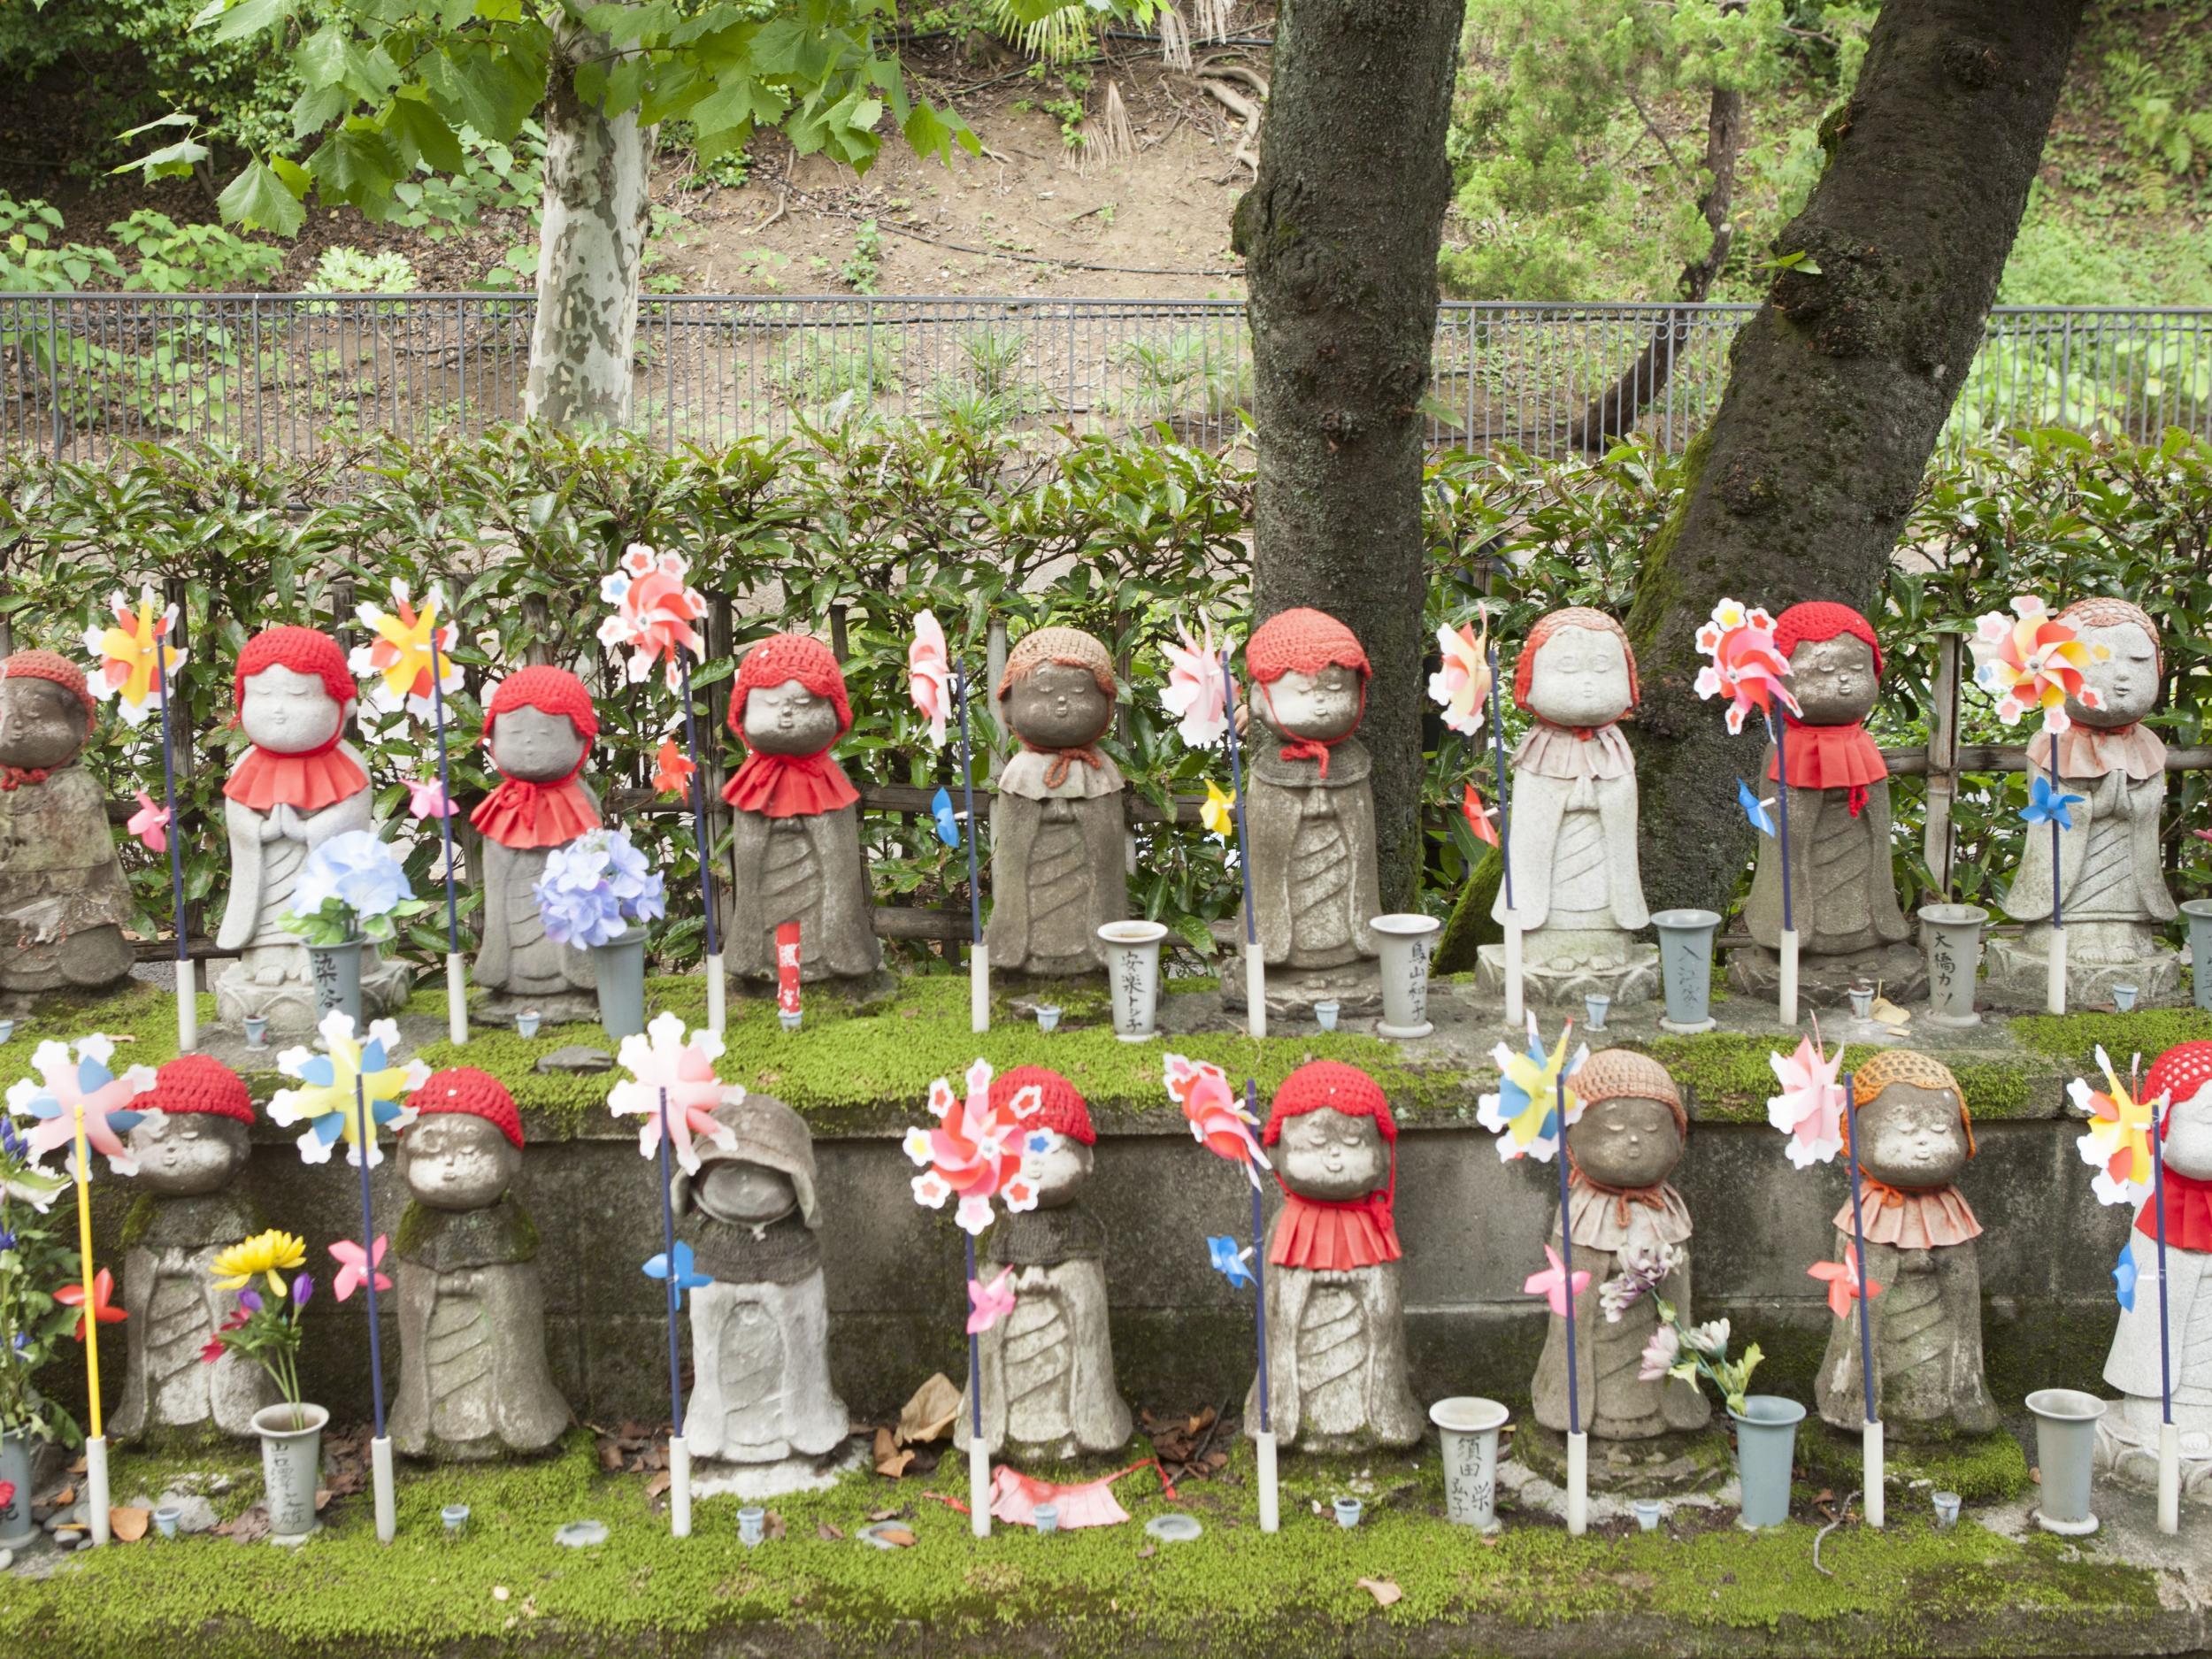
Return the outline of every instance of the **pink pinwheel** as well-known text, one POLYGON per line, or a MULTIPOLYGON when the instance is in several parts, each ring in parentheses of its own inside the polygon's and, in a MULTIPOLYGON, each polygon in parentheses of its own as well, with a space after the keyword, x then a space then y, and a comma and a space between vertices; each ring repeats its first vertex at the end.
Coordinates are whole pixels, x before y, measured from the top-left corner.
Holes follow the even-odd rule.
POLYGON ((448 796, 442 782, 437 779, 423 780, 404 780, 410 795, 409 812, 417 819, 450 817, 456 809, 448 796))
POLYGON ((965 1327, 967 1335, 977 1335, 988 1330, 1013 1310, 1017 1300, 1010 1286, 1012 1268, 1003 1270, 987 1286, 979 1279, 971 1279, 967 1285, 971 1310, 965 1327))
POLYGON ((1271 1167, 1255 1133, 1259 1125, 1233 1092, 1223 1070, 1218 1065, 1171 1053, 1164 1056, 1164 1082, 1168 1093, 1184 1110, 1194 1137, 1217 1155, 1241 1165, 1253 1186, 1259 1187, 1258 1171, 1271 1167))
POLYGON ((1780 682, 1791 672, 1789 664, 1774 642, 1774 618, 1762 608, 1747 608, 1732 598, 1723 598, 1695 637, 1696 649, 1713 660, 1698 672, 1694 687, 1701 699, 1724 695, 1732 700, 1725 718, 1730 733, 1740 733, 1752 708, 1767 713, 1777 701, 1792 712, 1799 710, 1795 699, 1780 682))
MULTIPOLYGON (((341 1264, 333 1284, 334 1300, 343 1302, 369 1279, 371 1259, 357 1241, 347 1240, 335 1242, 329 1247, 330 1254, 341 1264)), ((388 1243, 386 1236, 379 1235, 373 1241, 374 1288, 380 1293, 392 1288, 392 1280, 380 1271, 388 1243)))
POLYGON ((104 1156, 115 1174, 134 1176, 139 1165, 125 1138, 150 1114, 131 1103, 156 1084, 152 1067, 135 1066, 119 1075, 109 1068, 115 1044, 104 1034, 80 1039, 74 1046, 51 1040, 40 1044, 32 1058, 38 1078, 19 1079, 6 1091, 9 1110, 38 1120, 24 1137, 35 1161, 60 1148, 70 1147, 67 1167, 76 1173, 75 1141, 77 1110, 81 1106, 88 1148, 104 1156))
POLYGON ((632 651, 625 672, 629 682, 642 682, 655 662, 664 660, 664 680, 671 691, 680 688, 680 649, 696 657, 703 654, 702 638, 693 625, 706 615, 706 601, 697 590, 687 585, 687 563, 679 553, 660 553, 640 542, 626 549, 616 571, 601 580, 600 598, 617 608, 601 625, 596 637, 607 647, 632 651))
POLYGON ((1800 1169, 1834 1160, 1843 1147, 1845 1096, 1838 1079, 1844 1051, 1840 1045, 1832 1056, 1825 1055, 1817 1041, 1817 1026, 1812 1038, 1802 1038, 1793 1055, 1770 1054, 1769 1061, 1783 1091, 1768 1101, 1770 1124, 1792 1137, 1786 1151, 1793 1166, 1800 1169))
POLYGON ((1441 706, 1443 725, 1456 733, 1471 737, 1480 730, 1484 720, 1493 678, 1487 658, 1487 609, 1480 612, 1483 634, 1478 636, 1471 626, 1463 624, 1456 631, 1447 626, 1438 628, 1437 641, 1443 664, 1428 680, 1428 696, 1441 706))
MULTIPOLYGON (((101 1268, 94 1277, 90 1310, 93 1322, 98 1324, 120 1323, 127 1317, 126 1310, 111 1304, 114 1282, 111 1270, 101 1268)), ((70 1283, 51 1292, 55 1303, 81 1310, 86 1306, 85 1288, 81 1283, 70 1283)), ((81 1311, 73 1333, 81 1343, 85 1340, 88 1321, 81 1311)))
POLYGON ((157 853, 166 852, 169 845, 167 830, 173 818, 168 810, 153 801, 145 789, 136 790, 138 809, 127 822, 127 829, 150 850, 157 853))
POLYGON ((1179 625, 1178 639, 1164 647, 1169 662, 1168 683, 1159 697, 1163 710, 1179 721, 1179 732, 1185 744, 1195 749, 1207 749, 1220 740, 1227 729, 1227 692, 1219 655, 1227 641, 1217 641, 1210 622, 1202 618, 1200 636, 1194 640, 1187 625, 1179 625))
POLYGON ((1978 617, 1970 649, 1976 661, 1975 683, 1996 700, 1995 710, 2001 723, 2012 726, 2031 710, 2040 710, 2045 732, 2067 732, 2072 724, 2064 704, 2070 698, 2087 710, 2101 706, 2101 693, 2086 684, 2084 671, 2088 664, 2108 657, 2108 648, 2083 644, 2072 626, 2048 614, 2044 600, 2032 595, 2017 596, 2010 602, 2016 620, 1998 611, 1978 617))
POLYGON ((1496 821, 1498 810, 1486 805, 1473 783, 1470 781, 1463 785, 1462 813, 1478 841, 1493 847, 1501 846, 1501 841, 1496 821))
POLYGON ((1847 1243, 1843 1248, 1843 1260, 1836 1262, 1818 1262, 1807 1270, 1809 1275, 1827 1283, 1827 1302, 1833 1316, 1841 1319, 1848 1316, 1853 1302, 1863 1295, 1870 1300, 1882 1293, 1884 1286, 1863 1276, 1855 1246, 1847 1243))
POLYGON ((1571 1286, 1559 1255, 1547 1244, 1545 1253, 1549 1263, 1548 1268, 1530 1276, 1525 1285, 1525 1294, 1545 1295, 1553 1315, 1566 1317, 1570 1296, 1578 1298, 1589 1286, 1592 1276, 1588 1271, 1577 1270, 1571 1276, 1571 1286))
POLYGON ((992 1199, 998 1196, 1010 1213, 1033 1209, 1038 1199, 1033 1185, 1021 1175, 1024 1127, 1042 1108, 1041 1090, 1033 1086, 1017 1090, 999 1107, 991 1102, 992 1067, 980 1057, 966 1071, 964 1095, 956 1094, 946 1078, 933 1081, 928 1109, 938 1122, 936 1128, 910 1128, 902 1145, 912 1162, 925 1171, 911 1182, 917 1202, 933 1210, 957 1195, 956 1223, 972 1234, 979 1234, 992 1224, 992 1199))
POLYGON ((929 723, 932 747, 941 747, 946 740, 947 723, 952 710, 948 648, 943 630, 931 611, 924 610, 915 617, 915 636, 908 649, 908 681, 910 696, 916 708, 929 723))
POLYGON ((646 1033, 627 1035, 620 1044, 619 1063, 633 1077, 612 1087, 608 1102, 615 1115, 642 1114, 639 1146, 641 1156, 654 1157, 665 1133, 677 1163, 693 1175, 702 1167, 694 1137, 703 1137, 724 1151, 737 1147, 736 1133, 712 1116, 713 1109, 726 1102, 742 1102, 746 1093, 741 1087, 721 1083, 713 1066, 724 1050, 722 1038, 705 1028, 692 1032, 687 1042, 683 1019, 673 1012, 663 1012, 651 1021, 646 1033))

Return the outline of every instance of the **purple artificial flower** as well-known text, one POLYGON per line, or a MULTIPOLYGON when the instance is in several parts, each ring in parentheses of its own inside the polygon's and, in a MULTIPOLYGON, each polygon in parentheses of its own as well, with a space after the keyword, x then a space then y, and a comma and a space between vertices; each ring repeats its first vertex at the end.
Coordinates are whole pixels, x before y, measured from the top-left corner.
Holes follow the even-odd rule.
POLYGON ((292 1299, 296 1307, 303 1309, 307 1305, 314 1291, 314 1282, 311 1275, 303 1271, 296 1276, 292 1285, 292 1299))
POLYGON ((634 924, 665 915, 664 880, 622 831, 600 829, 551 851, 534 889, 548 937, 555 942, 583 948, 610 944, 634 924))
POLYGON ((260 1294, 251 1288, 238 1290, 236 1298, 238 1306, 249 1314, 256 1314, 261 1311, 264 1304, 260 1294))

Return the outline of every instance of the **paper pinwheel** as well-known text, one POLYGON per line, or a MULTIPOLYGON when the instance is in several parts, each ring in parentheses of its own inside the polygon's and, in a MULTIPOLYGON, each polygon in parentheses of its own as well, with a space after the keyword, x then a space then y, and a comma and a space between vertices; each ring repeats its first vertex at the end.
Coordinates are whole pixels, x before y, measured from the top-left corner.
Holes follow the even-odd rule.
POLYGON ((2108 1083, 2105 1091, 2093 1090, 2079 1077, 2070 1082, 2068 1094, 2074 1105, 2091 1118, 2090 1125, 2076 1143, 2084 1162, 2100 1170, 2091 1184, 2101 1204, 2139 1203, 2151 1192, 2154 1176, 2151 1140, 2154 1102, 2136 1101, 2117 1077, 2103 1047, 2095 1048, 2095 1059, 2108 1083))
POLYGON ((2013 726, 2030 711, 2040 711, 2044 730, 2055 733, 2069 730, 2072 723, 2063 705, 2070 697, 2090 710, 2101 706, 2101 694, 2085 683, 2084 670, 2089 664, 2108 657, 2108 648, 2082 644, 2072 626, 2049 615, 2041 597, 2022 595, 2012 601, 2013 619, 1995 611, 1978 617, 1970 649, 1976 662, 1975 683, 1996 700, 1995 710, 2001 723, 2013 726))
POLYGON ((971 1310, 966 1321, 965 1333, 972 1336, 987 1332, 1013 1310, 1017 1301, 1011 1287, 1013 1269, 1006 1268, 987 1285, 979 1279, 969 1279, 967 1287, 971 1310))
POLYGON ((1778 702, 1794 713, 1797 702, 1780 682, 1790 673, 1789 664, 1774 642, 1774 618, 1762 608, 1747 608, 1733 599, 1723 598, 1695 637, 1696 649, 1712 661, 1699 672, 1693 687, 1701 700, 1722 695, 1731 699, 1725 718, 1728 732, 1740 734, 1749 712, 1755 708, 1765 713, 1778 702))
POLYGON ((51 1040, 39 1044, 31 1061, 39 1077, 22 1079, 9 1087, 6 1098, 11 1111, 37 1120, 22 1137, 33 1161, 65 1146, 69 1148, 65 1167, 75 1175, 76 1107, 81 1106, 86 1142, 89 1149, 104 1156, 112 1171, 122 1176, 136 1175, 139 1163, 125 1140, 149 1113, 133 1107, 132 1101, 154 1087, 156 1071, 150 1066, 134 1066, 118 1075, 110 1068, 115 1043, 104 1034, 80 1039, 74 1046, 51 1040))
POLYGON ((2132 1253, 2131 1240, 2124 1244, 2112 1272, 2116 1288, 2116 1297, 2123 1311, 2131 1311, 2134 1309, 2139 1271, 2132 1253))
POLYGON ((419 820, 434 818, 448 818, 453 815, 456 807, 447 795, 443 784, 438 779, 403 780, 409 794, 409 810, 411 816, 419 820))
POLYGON ((1271 1168, 1256 1133, 1261 1125, 1232 1087, 1225 1072, 1216 1064, 1171 1053, 1164 1056, 1164 1082, 1168 1094, 1182 1109, 1194 1137, 1216 1155, 1242 1166, 1254 1187, 1259 1187, 1258 1170, 1271 1168))
MULTIPOLYGON (((125 1310, 112 1305, 113 1279, 110 1270, 101 1267, 94 1277, 91 1311, 92 1319, 99 1324, 121 1323, 127 1317, 125 1310)), ((52 1300, 60 1305, 82 1309, 86 1300, 82 1283, 72 1282, 52 1292, 52 1300)), ((83 1342, 86 1333, 86 1319, 81 1311, 73 1332, 75 1340, 83 1342)))
MULTIPOLYGON (((1571 1079, 1588 1055, 1586 1044, 1578 1048, 1570 1062, 1565 1050, 1572 1022, 1567 1022, 1555 1048, 1546 1055, 1533 1012, 1528 1015, 1526 1052, 1517 1054, 1502 1041, 1494 1050, 1494 1058, 1502 1073, 1500 1091, 1480 1097, 1477 1121, 1498 1135, 1496 1145, 1502 1162, 1531 1156, 1540 1162, 1549 1162, 1558 1149, 1564 1129, 1559 1121, 1558 1085, 1563 1075, 1571 1079)), ((1565 1092, 1565 1124, 1571 1126, 1581 1116, 1582 1103, 1571 1086, 1565 1092)))
MULTIPOLYGON (((710 1276, 696 1270, 692 1245, 679 1241, 673 1248, 673 1284, 675 1299, 680 1305, 685 1291, 710 1285, 715 1282, 710 1276)), ((671 1279, 670 1254, 657 1252, 642 1264, 643 1274, 657 1279, 666 1280, 671 1279)))
POLYGON ((994 1108, 989 1100, 993 1068, 980 1057, 966 1071, 964 1095, 956 1092, 947 1079, 936 1079, 930 1087, 929 1109, 938 1126, 909 1129, 902 1148, 924 1173, 912 1179, 917 1202, 940 1210, 949 1197, 958 1196, 956 1222, 971 1235, 982 1233, 992 1222, 991 1199, 998 1196, 1010 1213, 1035 1208, 1036 1189, 1020 1172, 1025 1123, 1042 1108, 1041 1090, 1033 1086, 1017 1091, 1002 1108, 994 1108))
POLYGON ((342 1303, 368 1280, 372 1264, 374 1269, 374 1288, 380 1293, 392 1288, 392 1281, 380 1269, 387 1252, 388 1238, 380 1234, 374 1239, 371 1252, 365 1255, 359 1242, 345 1239, 331 1244, 329 1253, 341 1265, 333 1283, 333 1294, 335 1300, 342 1303))
POLYGON ((2082 803, 2085 797, 2079 795, 2061 793, 2055 788, 2047 776, 2036 772, 2030 779, 2030 799, 2017 814, 2024 822, 2033 825, 2055 822, 2062 830, 2073 827, 2070 807, 2082 803))
POLYGON ((1847 1243, 1843 1248, 1843 1260, 1817 1262, 1807 1270, 1809 1275, 1827 1283, 1827 1302, 1833 1316, 1840 1319, 1848 1316, 1853 1303, 1863 1294, 1869 1300, 1880 1294, 1885 1286, 1863 1274, 1855 1245, 1847 1243))
POLYGON ((1227 694, 1219 655, 1230 641, 1217 641, 1209 622, 1202 620, 1200 635, 1194 640, 1187 625, 1179 625, 1178 638, 1164 646, 1169 663, 1168 682, 1160 697, 1163 710, 1178 720, 1178 732, 1187 747, 1204 749, 1219 741, 1228 728, 1227 694))
POLYGON ((962 844, 959 817, 948 789, 941 785, 932 797, 931 814, 935 833, 943 845, 956 850, 962 844))
POLYGON ((403 1103, 406 1096, 429 1079, 429 1067, 419 1058, 397 1066, 392 1057, 401 1039, 395 1021, 382 1018, 369 1025, 365 1041, 357 1040, 352 1016, 334 1010, 324 1016, 318 1027, 326 1046, 324 1053, 296 1046, 279 1055, 279 1071, 301 1081, 299 1087, 280 1090, 270 1102, 269 1117, 278 1125, 306 1125, 296 1143, 306 1164, 326 1163, 335 1144, 346 1144, 348 1163, 357 1167, 365 1156, 356 1085, 371 1118, 366 1162, 373 1169, 382 1161, 377 1132, 403 1130, 416 1118, 415 1110, 403 1103))
POLYGON ((1563 1318, 1567 1316, 1570 1297, 1578 1298, 1588 1287, 1592 1276, 1587 1271, 1576 1270, 1571 1276, 1571 1283, 1557 1252, 1546 1244, 1544 1250, 1549 1267, 1530 1276, 1525 1284, 1525 1294, 1545 1296, 1553 1314, 1563 1318))
POLYGON ((178 618, 174 604, 157 611, 154 591, 143 586, 135 608, 120 591, 111 596, 112 622, 87 629, 83 637, 86 649, 98 662, 88 685, 100 699, 115 699, 119 714, 133 726, 162 707, 162 680, 171 682, 188 660, 188 652, 166 643, 178 618), (157 645, 161 649, 160 662, 156 662, 157 645))
POLYGON ((152 799, 147 791, 142 788, 135 792, 138 807, 127 822, 127 830, 151 852, 166 852, 169 845, 167 829, 172 820, 170 812, 152 799))
POLYGON ((630 649, 625 674, 631 684, 643 681, 656 661, 664 661, 664 680, 672 693, 681 687, 680 649, 696 657, 703 654, 701 637, 693 625, 704 617, 707 607, 703 595, 687 585, 687 563, 679 553, 658 553, 649 546, 634 542, 625 551, 615 572, 602 579, 600 598, 616 608, 602 623, 596 634, 601 643, 615 649, 630 649))
POLYGON ((1478 733, 1483 725, 1493 680, 1488 663, 1487 609, 1481 611, 1482 634, 1479 636, 1471 626, 1463 624, 1457 630, 1440 625, 1436 634, 1442 666, 1428 679, 1427 695, 1442 708, 1442 723, 1453 732, 1471 737, 1478 733))
POLYGON ((663 739, 657 754, 652 782, 657 793, 686 797, 690 792, 690 780, 697 770, 697 765, 684 754, 672 737, 663 739))
POLYGON ((462 689, 462 672, 450 654, 456 632, 449 619, 441 619, 444 598, 434 584, 418 610, 406 582, 396 578, 389 588, 394 608, 388 612, 369 600, 357 605, 356 616, 373 637, 350 652, 349 665, 356 677, 376 679, 366 702, 371 709, 394 713, 404 709, 427 719, 435 712, 433 678, 434 643, 438 672, 435 692, 449 697, 462 689))
POLYGON ((1235 800, 1233 795, 1221 789, 1212 779, 1207 780, 1207 798, 1200 806, 1200 820, 1204 830, 1225 844, 1235 835, 1235 800))
POLYGON ((1210 1236, 1207 1240, 1210 1266, 1225 1278, 1233 1287, 1240 1288, 1256 1281, 1248 1264, 1253 1252, 1249 1247, 1240 1248, 1239 1241, 1232 1236, 1210 1236))
POLYGON ((1754 793, 1740 778, 1738 786, 1738 802, 1754 828, 1763 834, 1770 838, 1777 834, 1776 824, 1769 810, 1775 799, 1771 797, 1763 798, 1754 793))
POLYGON ((0 1116, 0 1199, 25 1202, 40 1214, 47 1213, 56 1197, 70 1185, 68 1179, 44 1170, 35 1161, 29 1143, 5 1116, 0 1116))
POLYGON ((941 747, 945 741, 948 720, 951 713, 950 673, 946 637, 933 612, 924 609, 915 618, 915 635, 908 649, 908 686, 910 697, 918 712, 928 721, 932 747, 941 747))
POLYGON ((1463 786, 1462 813, 1478 840, 1492 847, 1501 846, 1501 841, 1496 822, 1496 810, 1485 805, 1474 784, 1471 780, 1463 786))
POLYGON ((1838 1079, 1844 1051, 1841 1045, 1831 1057, 1813 1038, 1802 1038, 1793 1055, 1769 1054, 1769 1063, 1781 1087, 1781 1093, 1767 1101, 1770 1124, 1792 1137, 1786 1153, 1798 1170, 1833 1160, 1843 1148, 1845 1095, 1838 1079))
POLYGON ((618 1063, 631 1073, 631 1079, 615 1084, 607 1101, 615 1116, 642 1115, 638 1147, 641 1156, 654 1157, 664 1133, 677 1163, 688 1173, 697 1174, 702 1162, 694 1138, 702 1137, 724 1151, 735 1148, 737 1133, 711 1116, 716 1106, 745 1099, 742 1087, 725 1084, 716 1076, 715 1063, 725 1050, 722 1037, 703 1027, 687 1035, 681 1017, 664 1011, 650 1021, 646 1033, 627 1035, 619 1046, 618 1063))

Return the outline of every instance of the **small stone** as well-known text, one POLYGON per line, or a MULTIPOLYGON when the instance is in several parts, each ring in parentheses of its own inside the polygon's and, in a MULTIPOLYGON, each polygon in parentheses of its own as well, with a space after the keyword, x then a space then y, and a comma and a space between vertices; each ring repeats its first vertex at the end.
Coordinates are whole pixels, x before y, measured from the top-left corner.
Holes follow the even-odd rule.
POLYGON ((0 1548, 0 1571, 4 1571, 12 1566, 14 1559, 13 1552, 11 1548, 0 1548))
POLYGON ((592 1548, 605 1542, 609 1535, 608 1527, 595 1518, 565 1524, 555 1533, 555 1541, 561 1546, 572 1548, 592 1548))
POLYGON ((596 1074, 611 1071, 614 1057, 603 1049, 585 1045, 567 1045, 541 1056, 536 1063, 534 1070, 541 1073, 596 1074))

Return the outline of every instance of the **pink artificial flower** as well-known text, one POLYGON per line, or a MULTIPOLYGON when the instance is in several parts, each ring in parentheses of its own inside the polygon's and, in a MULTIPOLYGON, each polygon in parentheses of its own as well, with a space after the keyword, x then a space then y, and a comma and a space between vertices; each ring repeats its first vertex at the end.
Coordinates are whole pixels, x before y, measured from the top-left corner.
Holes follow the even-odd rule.
POLYGON ((410 795, 409 811, 417 819, 449 818, 456 809, 447 795, 442 783, 437 780, 419 780, 411 779, 405 781, 410 795))
POLYGON ((1529 1277, 1525 1285, 1525 1294, 1545 1295, 1553 1315, 1563 1317, 1567 1315, 1569 1295, 1578 1297, 1587 1288, 1592 1276, 1587 1271, 1576 1271, 1571 1277, 1571 1287, 1559 1256, 1548 1244, 1544 1249, 1550 1266, 1529 1277))
POLYGON ((139 808, 127 821, 126 828, 150 851, 159 853, 167 851, 169 845, 167 829, 172 820, 171 812, 153 801, 147 791, 142 788, 135 792, 139 808))
POLYGON ((677 1163, 695 1176, 702 1164, 694 1137, 703 1137, 723 1150, 735 1149, 737 1133, 711 1115, 725 1100, 742 1101, 743 1088, 722 1084, 715 1073, 715 1062, 723 1054, 723 1039, 705 1028, 692 1032, 687 1042, 683 1018, 672 1012, 662 1012, 651 1021, 646 1033, 626 1036, 620 1044, 619 1063, 633 1077, 611 1089, 608 1103, 616 1115, 642 1114, 639 1146, 641 1156, 654 1156, 665 1133, 677 1163))
POLYGON ((1823 1054, 1816 1023, 1814 1036, 1802 1039, 1793 1055, 1770 1054, 1769 1063, 1781 1086, 1781 1093, 1768 1101, 1770 1125, 1792 1136, 1786 1153, 1795 1168, 1833 1160, 1843 1148, 1845 1094, 1838 1080, 1844 1050, 1840 1045, 1832 1056, 1823 1054))
POLYGON ((1639 1380, 1647 1382, 1663 1380, 1680 1359, 1680 1336, 1672 1323, 1660 1323, 1640 1355, 1639 1380))
POLYGON ((1159 700, 1164 711, 1179 719, 1179 732, 1187 746, 1207 749, 1220 740, 1228 728, 1227 692, 1220 656, 1225 644, 1217 642, 1210 623, 1202 619, 1200 637, 1194 639, 1187 625, 1179 625, 1178 640, 1164 646, 1170 666, 1167 685, 1159 700))
POLYGON ((910 696, 916 708, 929 723, 932 747, 941 747, 945 741, 948 719, 951 713, 950 675, 946 637, 933 612, 925 609, 915 617, 915 636, 908 649, 908 675, 910 696))
POLYGON ((1799 703, 1780 682, 1791 672, 1789 663, 1774 642, 1774 618, 1762 608, 1747 608, 1732 598, 1723 598, 1695 637, 1696 649, 1712 661, 1697 674, 1694 687, 1701 699, 1723 694, 1731 699, 1725 722, 1731 734, 1740 733, 1753 707, 1768 713, 1777 701, 1792 712, 1798 712, 1799 703))
POLYGON ((368 1279, 372 1261, 375 1269, 374 1287, 379 1293, 392 1289, 392 1280, 380 1271, 387 1250, 388 1239, 381 1234, 373 1240, 373 1258, 365 1256, 360 1243, 349 1240, 334 1242, 329 1248, 330 1253, 341 1266, 332 1286, 335 1300, 343 1302, 368 1279))
POLYGON ((966 1322, 966 1334, 974 1335, 987 1332, 1001 1318, 1010 1313, 1016 1304, 1016 1298, 1010 1287, 1013 1269, 1003 1269, 988 1285, 976 1279, 970 1279, 968 1287, 971 1312, 966 1322))
POLYGON ((1271 1167, 1254 1133, 1260 1125, 1234 1094, 1222 1068, 1215 1064, 1171 1053, 1164 1056, 1164 1083, 1170 1095, 1182 1109, 1194 1137, 1217 1156, 1240 1164, 1255 1187, 1258 1186, 1258 1170, 1271 1167))

